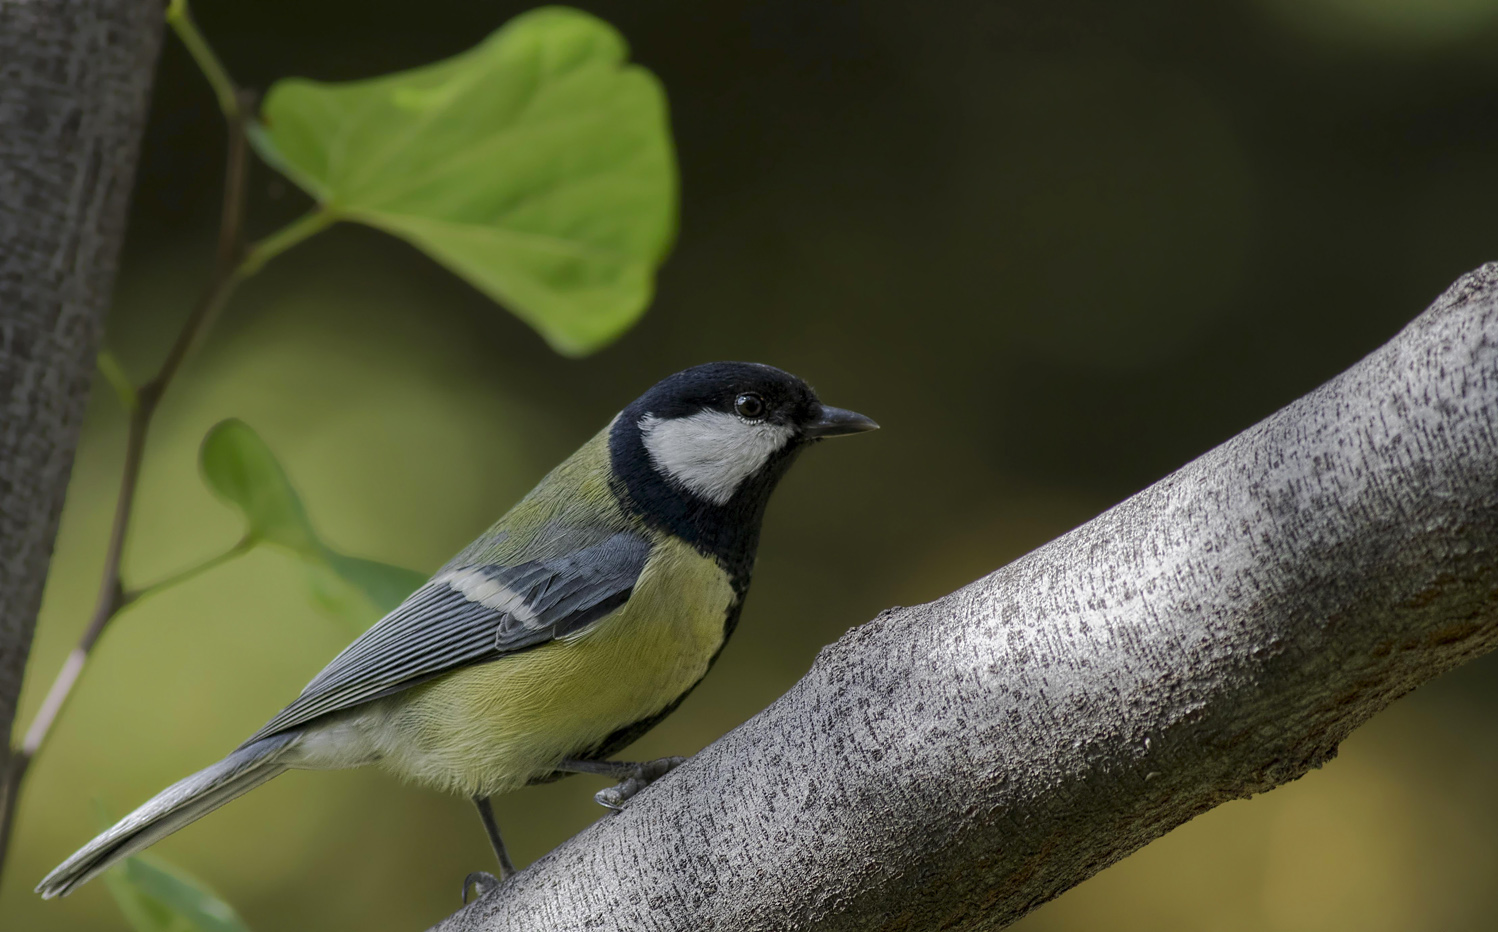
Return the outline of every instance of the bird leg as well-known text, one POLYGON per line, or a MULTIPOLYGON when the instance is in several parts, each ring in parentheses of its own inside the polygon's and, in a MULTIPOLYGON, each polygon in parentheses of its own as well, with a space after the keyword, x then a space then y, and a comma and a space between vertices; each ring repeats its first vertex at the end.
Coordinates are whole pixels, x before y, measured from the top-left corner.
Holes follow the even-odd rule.
POLYGON ((599 761, 576 759, 566 759, 559 763, 556 769, 563 772, 592 774, 621 779, 618 785, 602 790, 595 794, 595 800, 602 806, 617 811, 621 811, 632 797, 656 780, 686 761, 686 757, 668 757, 644 762, 599 761))
POLYGON ((485 871, 474 871, 465 876, 462 887, 461 898, 463 905, 468 905, 470 888, 475 891, 475 900, 480 899, 492 890, 497 888, 501 883, 500 879, 485 871))
POLYGON ((517 872, 508 854, 495 819, 489 796, 474 796, 472 799, 477 809, 499 864, 500 873, 498 878, 486 872, 479 871, 471 873, 465 878, 463 885, 463 900, 466 905, 469 887, 477 887, 477 894, 480 898, 499 885, 500 882, 517 872))

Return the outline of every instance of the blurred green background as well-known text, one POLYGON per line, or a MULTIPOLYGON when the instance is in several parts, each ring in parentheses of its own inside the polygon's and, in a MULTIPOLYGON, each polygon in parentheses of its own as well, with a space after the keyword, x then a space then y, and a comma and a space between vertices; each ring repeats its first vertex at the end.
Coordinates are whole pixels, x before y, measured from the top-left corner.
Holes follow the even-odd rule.
MULTIPOLYGON (((135 585, 167 575, 233 543, 240 525, 195 476, 195 447, 214 421, 242 416, 281 457, 324 535, 341 550, 431 571, 641 390, 668 372, 718 357, 767 361, 807 377, 829 401, 876 416, 883 432, 816 450, 790 476, 770 511, 753 595, 736 638, 703 688, 633 751, 641 757, 694 751, 762 708, 806 671, 818 648, 888 605, 926 601, 1036 547, 1313 388, 1386 340, 1461 273, 1498 256, 1498 0, 1096 0, 711 4, 638 0, 581 4, 619 27, 669 90, 683 175, 681 240, 644 322, 601 355, 574 362, 411 248, 369 230, 339 226, 276 262, 246 287, 168 397, 151 439, 125 573, 135 585)), ((1356 734, 1330 766, 1270 795, 1216 809, 1036 912, 1017 928, 1039 930, 1446 930, 1491 928, 1498 919, 1498 658, 1487 658, 1420 690, 1356 734)), ((134 608, 108 634, 27 786, 11 865, 0 891, 0 929, 119 930, 125 925, 101 883, 52 904, 29 895, 37 878, 94 833, 93 798, 119 813, 227 751, 285 703, 355 632, 309 607, 298 565, 263 551, 134 608)), ((421 929, 455 908, 460 878, 492 861, 470 804, 357 772, 289 774, 162 843, 156 851, 217 887, 256 929, 421 929)), ((137 377, 154 367, 210 267, 223 136, 210 93, 179 46, 167 43, 142 162, 109 342, 137 377)), ((278 77, 360 78, 441 58, 469 46, 526 6, 453 0, 236 4, 199 0, 197 19, 241 83, 262 88, 278 77)), ((97 391, 78 457, 20 719, 25 723, 83 624, 93 596, 123 443, 123 417, 107 391, 97 391)), ((578 778, 500 798, 497 810, 517 859, 529 862, 601 814, 590 798, 603 781, 578 778)), ((251 233, 267 233, 305 208, 303 197, 260 167, 252 180, 251 233)))

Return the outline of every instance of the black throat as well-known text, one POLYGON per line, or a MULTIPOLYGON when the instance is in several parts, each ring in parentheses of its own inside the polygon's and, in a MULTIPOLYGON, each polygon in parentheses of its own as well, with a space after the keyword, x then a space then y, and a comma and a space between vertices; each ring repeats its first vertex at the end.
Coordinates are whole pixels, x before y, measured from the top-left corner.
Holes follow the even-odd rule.
POLYGON ((793 442, 775 453, 758 472, 745 479, 731 499, 721 505, 701 498, 665 478, 655 467, 644 444, 638 422, 645 412, 633 405, 620 414, 611 431, 609 443, 614 491, 624 505, 652 526, 685 540, 705 555, 713 557, 728 574, 740 602, 751 578, 764 513, 770 496, 804 444, 793 442))

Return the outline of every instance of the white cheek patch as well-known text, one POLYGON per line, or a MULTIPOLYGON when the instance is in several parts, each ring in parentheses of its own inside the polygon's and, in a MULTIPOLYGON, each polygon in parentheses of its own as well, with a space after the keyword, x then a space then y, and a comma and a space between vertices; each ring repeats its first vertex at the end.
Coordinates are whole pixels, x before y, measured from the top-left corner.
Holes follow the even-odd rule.
POLYGON ((647 451, 657 471, 700 497, 719 505, 729 501, 743 481, 763 467, 772 455, 784 447, 793 436, 793 428, 761 422, 750 422, 730 413, 707 410, 686 417, 666 419, 647 414, 638 424, 647 451))
POLYGON ((528 625, 535 620, 536 614, 525 602, 525 597, 488 576, 482 567, 468 567, 453 571, 434 581, 446 584, 452 589, 463 594, 468 600, 508 615, 520 623, 528 625))

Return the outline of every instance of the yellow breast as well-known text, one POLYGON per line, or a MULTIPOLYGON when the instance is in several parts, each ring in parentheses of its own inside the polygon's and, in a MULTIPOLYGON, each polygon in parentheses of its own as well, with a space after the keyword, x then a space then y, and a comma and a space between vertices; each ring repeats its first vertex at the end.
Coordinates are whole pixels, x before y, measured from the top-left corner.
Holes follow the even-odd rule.
POLYGON ((723 640, 725 617, 735 596, 726 575, 714 562, 680 541, 669 539, 655 546, 629 600, 619 610, 572 636, 487 663, 468 667, 387 699, 381 763, 404 778, 468 795, 504 792, 551 772, 561 759, 590 750, 618 730, 660 712, 700 680, 723 640))

